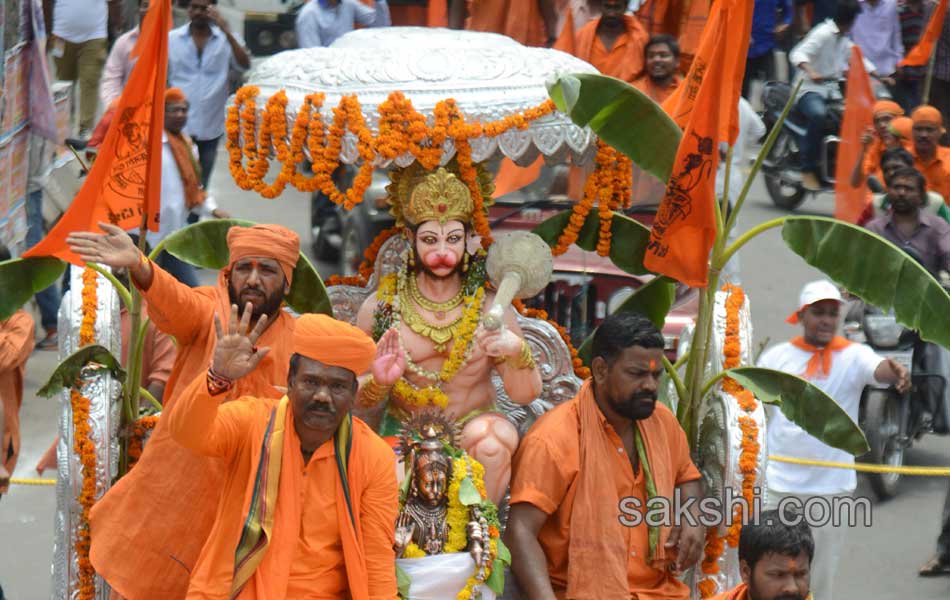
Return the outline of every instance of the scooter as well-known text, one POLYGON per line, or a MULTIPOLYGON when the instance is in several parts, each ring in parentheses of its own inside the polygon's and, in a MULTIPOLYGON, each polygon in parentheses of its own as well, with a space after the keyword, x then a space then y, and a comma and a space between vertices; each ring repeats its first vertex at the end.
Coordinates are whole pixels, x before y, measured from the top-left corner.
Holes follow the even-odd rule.
MULTIPOLYGON (((886 312, 857 301, 849 311, 844 326, 844 336, 853 341, 867 344, 884 358, 889 358, 905 367, 911 374, 912 390, 902 395, 891 386, 875 385, 866 387, 861 398, 859 424, 867 438, 871 451, 858 459, 862 462, 898 467, 903 466, 905 450, 927 433, 950 434, 950 401, 946 398, 947 382, 950 377, 950 352, 934 344, 922 341, 916 333, 898 323, 893 311, 886 312)), ((868 473, 869 482, 877 497, 882 500, 895 496, 902 475, 895 473, 868 473)))

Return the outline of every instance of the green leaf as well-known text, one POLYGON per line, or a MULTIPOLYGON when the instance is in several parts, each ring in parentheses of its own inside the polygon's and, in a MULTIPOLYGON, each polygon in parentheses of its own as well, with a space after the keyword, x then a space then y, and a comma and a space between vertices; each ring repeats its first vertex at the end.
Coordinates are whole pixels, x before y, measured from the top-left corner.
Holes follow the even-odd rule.
POLYGON ((491 572, 485 582, 485 585, 495 593, 499 598, 504 592, 505 581, 504 572, 505 565, 501 560, 496 558, 493 562, 491 572))
POLYGON ((66 268, 67 264, 59 259, 51 257, 37 257, 33 258, 17 258, 0 263, 0 311, 0 322, 8 319, 37 293, 45 289, 58 280, 66 268))
POLYGON ((403 600, 408 600, 411 583, 411 578, 397 563, 395 567, 398 593, 403 600))
POLYGON ((826 444, 856 456, 864 455, 869 449, 866 439, 860 428, 837 402, 817 387, 802 378, 780 371, 756 367, 741 367, 724 372, 753 393, 763 403, 775 404, 787 418, 808 433, 826 444))
POLYGON ((502 562, 505 566, 509 566, 511 563, 511 556, 510 551, 500 538, 497 541, 497 555, 496 559, 502 562))
MULTIPOLYGON (((200 222, 181 229, 164 240, 164 249, 184 262, 200 267, 217 270, 224 268, 229 264, 229 251, 226 238, 228 230, 234 226, 248 227, 255 224, 250 221, 231 219, 220 219, 200 222)), ((293 282, 285 300, 288 306, 298 313, 322 313, 332 316, 332 307, 325 287, 318 273, 306 256, 301 252, 293 273, 293 282)))
POLYGON ((72 387, 81 375, 89 376, 108 371, 117 380, 121 382, 125 381, 125 372, 121 367, 120 363, 109 350, 100 345, 93 344, 82 347, 64 360, 57 366, 47 382, 38 390, 37 395, 49 398, 63 389, 72 387))
MULTIPOLYGON (((662 331, 666 316, 675 298, 675 283, 672 279, 662 276, 653 279, 638 289, 614 311, 614 313, 633 312, 638 312, 648 317, 662 331)), ((596 328, 583 342, 578 349, 578 353, 585 365, 590 366, 592 341, 596 332, 596 328)))
POLYGON ((466 477, 460 482, 459 495, 459 501, 465 506, 470 506, 479 504, 482 500, 481 496, 473 482, 471 477, 466 477))
MULTIPOLYGON (((611 221, 611 239, 610 258, 612 263, 620 269, 630 274, 641 275, 651 273, 643 265, 644 254, 650 237, 650 229, 635 220, 615 212, 611 221)), ((557 245, 557 240, 568 224, 571 214, 569 209, 547 219, 532 230, 553 248, 557 245)), ((597 211, 593 209, 588 215, 575 243, 579 247, 588 251, 596 251, 600 221, 597 211)))
POLYGON ((855 295, 883 310, 894 309, 898 322, 919 332, 922 338, 950 349, 950 296, 927 270, 899 248, 883 238, 862 228, 828 217, 787 217, 781 233, 787 245, 809 264, 821 270, 834 281, 855 295))
POLYGON ((558 109, 567 114, 579 126, 589 126, 601 139, 627 156, 642 169, 665 182, 670 177, 682 132, 672 119, 649 97, 624 81, 603 75, 585 73, 561 76, 548 86, 548 92, 558 109))
MULTIPOLYGON (((209 269, 218 270, 227 266, 229 262, 229 251, 226 238, 228 230, 234 226, 249 227, 255 225, 251 221, 232 219, 214 219, 193 224, 183 228, 168 236, 164 241, 164 250, 183 261, 196 266, 209 269)), ((160 249, 156 248, 153 255, 160 249)))

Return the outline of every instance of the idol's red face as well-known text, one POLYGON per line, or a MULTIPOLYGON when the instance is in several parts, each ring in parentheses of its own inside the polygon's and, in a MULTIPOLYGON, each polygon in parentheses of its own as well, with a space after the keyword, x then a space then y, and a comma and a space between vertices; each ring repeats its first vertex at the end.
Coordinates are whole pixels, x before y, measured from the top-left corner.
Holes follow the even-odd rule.
POLYGON ((460 221, 453 220, 443 223, 436 221, 428 221, 420 225, 416 230, 414 244, 421 268, 428 274, 437 278, 444 278, 452 276, 459 270, 465 252, 466 242, 465 225, 460 221))

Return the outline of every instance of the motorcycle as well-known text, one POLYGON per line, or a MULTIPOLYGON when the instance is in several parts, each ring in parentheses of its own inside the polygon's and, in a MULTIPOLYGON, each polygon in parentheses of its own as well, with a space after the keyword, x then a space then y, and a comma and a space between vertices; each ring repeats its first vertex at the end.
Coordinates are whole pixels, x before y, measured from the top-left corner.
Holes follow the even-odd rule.
MULTIPOLYGON (((853 341, 867 344, 882 357, 891 359, 905 367, 911 375, 912 386, 909 392, 900 394, 891 386, 872 385, 865 388, 860 404, 859 425, 865 433, 870 449, 859 461, 868 463, 899 467, 903 465, 905 451, 927 433, 950 434, 950 401, 946 398, 947 382, 950 377, 950 352, 934 344, 922 341, 915 332, 900 325, 892 311, 886 312, 857 301, 849 311, 844 324, 844 336, 853 341)), ((895 496, 902 475, 894 473, 868 473, 869 482, 877 497, 882 500, 895 496)))
MULTIPOLYGON (((794 210, 804 201, 807 193, 813 193, 803 187, 801 174, 800 143, 805 134, 807 122, 795 104, 782 125, 782 130, 761 167, 769 197, 777 207, 787 210, 794 210)), ((819 157, 819 179, 822 184, 822 191, 833 191, 837 147, 840 140, 838 135, 844 110, 843 97, 837 85, 827 104, 827 115, 819 157)), ((762 93, 763 119, 769 132, 777 125, 786 104, 792 93, 792 86, 782 82, 767 82, 762 93)))

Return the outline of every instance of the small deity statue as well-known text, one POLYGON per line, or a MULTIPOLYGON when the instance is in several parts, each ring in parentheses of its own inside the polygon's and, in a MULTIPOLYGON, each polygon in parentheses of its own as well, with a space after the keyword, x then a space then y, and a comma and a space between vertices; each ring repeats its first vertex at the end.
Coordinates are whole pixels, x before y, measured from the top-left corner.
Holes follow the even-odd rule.
MULTIPOLYGON (((488 518, 482 512, 486 508, 494 513, 494 505, 478 496, 474 501, 462 497, 462 481, 451 487, 456 473, 456 460, 468 467, 461 471, 470 482, 478 477, 468 473, 473 462, 471 458, 455 449, 456 426, 438 411, 429 409, 416 413, 404 426, 401 438, 401 450, 407 472, 408 484, 401 499, 401 508, 396 525, 394 549, 398 558, 417 558, 467 550, 475 564, 475 577, 480 581, 485 581, 492 566, 491 535, 488 518), (465 531, 465 538, 454 537, 450 542, 450 531, 453 526, 465 531), (455 498, 450 498, 449 488, 457 489, 455 498), (457 521, 460 509, 464 516, 462 521, 457 521)), ((481 482, 471 484, 476 491, 481 482)))
MULTIPOLYGON (((529 404, 543 391, 540 372, 510 305, 492 310, 495 293, 486 289, 485 251, 469 252, 468 245, 476 215, 472 192, 454 172, 454 163, 428 172, 416 162, 391 174, 393 183, 387 188, 392 211, 410 247, 401 272, 383 277, 377 290, 366 299, 357 316, 357 325, 375 337, 378 349, 371 376, 362 382, 359 400, 361 407, 372 407, 387 402, 378 433, 385 436, 397 435, 401 426, 415 411, 433 406, 443 410, 461 429, 461 447, 486 468, 485 483, 490 498, 497 504, 502 500, 510 480, 511 460, 520 440, 515 426, 495 408, 496 393, 491 376, 493 368, 500 376, 509 399, 518 404, 529 404), (484 327, 481 321, 491 311, 500 327, 484 327)), ((483 205, 489 205, 493 187, 487 174, 478 166, 483 205)))

